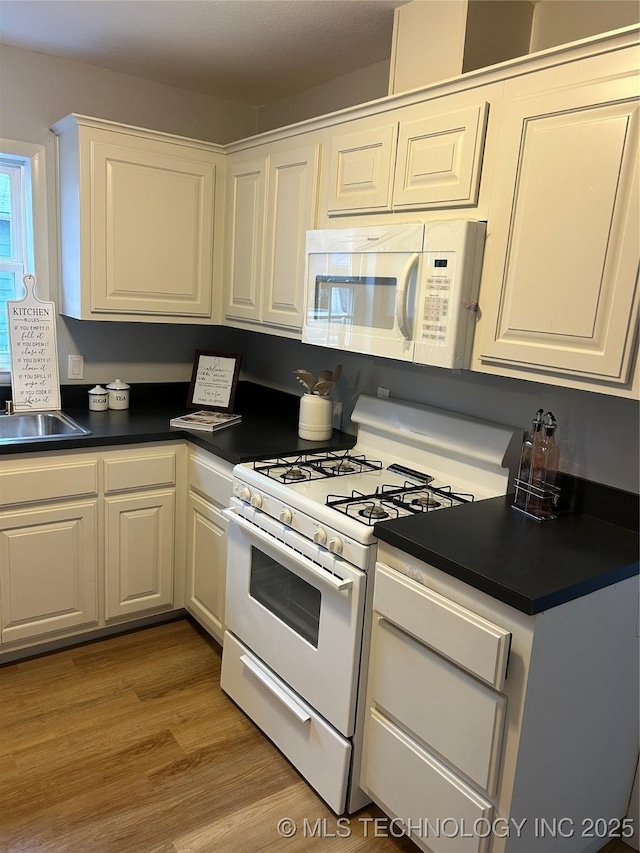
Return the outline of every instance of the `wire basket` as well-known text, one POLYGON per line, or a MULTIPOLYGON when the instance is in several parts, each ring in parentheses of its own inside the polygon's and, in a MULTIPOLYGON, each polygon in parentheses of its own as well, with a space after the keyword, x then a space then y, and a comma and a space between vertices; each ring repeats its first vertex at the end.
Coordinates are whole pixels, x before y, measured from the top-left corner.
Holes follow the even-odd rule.
POLYGON ((553 486, 538 487, 526 481, 516 478, 514 482, 515 492, 513 508, 536 521, 554 520, 557 516, 557 507, 560 494, 560 488, 553 486))

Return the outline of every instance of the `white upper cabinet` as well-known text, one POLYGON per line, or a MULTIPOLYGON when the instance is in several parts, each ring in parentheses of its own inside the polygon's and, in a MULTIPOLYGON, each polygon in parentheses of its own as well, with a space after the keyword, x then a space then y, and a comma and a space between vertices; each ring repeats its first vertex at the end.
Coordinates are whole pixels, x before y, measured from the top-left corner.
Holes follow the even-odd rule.
POLYGON ((302 328, 304 304, 305 250, 306 231, 315 227, 316 221, 320 147, 316 143, 290 149, 276 143, 262 148, 260 156, 247 160, 244 152, 231 156, 227 179, 227 196, 225 256, 225 279, 227 290, 225 314, 228 323, 232 325, 237 321, 261 324, 276 332, 299 336, 302 328))
POLYGON ((357 131, 333 137, 331 149, 327 210, 329 215, 389 212, 393 211, 474 206, 478 200, 483 148, 490 105, 475 92, 456 95, 394 110, 387 116, 396 120, 374 126, 369 119, 353 123, 361 127, 357 131))
POLYGON ((143 320, 149 322, 210 322, 215 319, 214 281, 217 261, 215 257, 218 242, 214 229, 222 230, 222 222, 217 223, 216 210, 224 181, 224 149, 211 144, 72 115, 52 126, 58 136, 61 219, 61 313, 80 319, 122 320, 143 320))
POLYGON ((263 239, 265 213, 266 159, 259 159, 237 164, 231 162, 227 171, 226 238, 225 245, 225 279, 227 293, 225 317, 259 321, 261 312, 261 286, 263 239))
POLYGON ((499 165, 494 181, 480 300, 482 331, 477 350, 478 369, 542 381, 553 381, 605 392, 613 386, 628 387, 631 380, 638 315, 639 206, 638 185, 638 144, 639 122, 637 55, 631 50, 619 51, 507 81, 496 161, 499 165))
POLYGON ((397 121, 368 129, 335 136, 332 142, 329 172, 331 184, 328 210, 330 214, 389 210, 391 205, 391 194, 397 142, 397 121))
POLYGON ((400 123, 397 159, 393 195, 393 210, 423 207, 473 206, 478 200, 482 155, 489 105, 484 102, 442 115, 432 115, 422 119, 400 123))

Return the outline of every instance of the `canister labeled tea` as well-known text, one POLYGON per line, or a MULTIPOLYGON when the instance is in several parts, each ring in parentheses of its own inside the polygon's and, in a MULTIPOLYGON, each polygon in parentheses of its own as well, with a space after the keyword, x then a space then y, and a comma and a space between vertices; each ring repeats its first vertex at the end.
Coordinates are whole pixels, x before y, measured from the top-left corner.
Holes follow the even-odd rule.
POLYGON ((127 409, 129 406, 129 392, 130 386, 118 378, 116 381, 111 383, 106 386, 109 394, 108 407, 111 409, 127 409))

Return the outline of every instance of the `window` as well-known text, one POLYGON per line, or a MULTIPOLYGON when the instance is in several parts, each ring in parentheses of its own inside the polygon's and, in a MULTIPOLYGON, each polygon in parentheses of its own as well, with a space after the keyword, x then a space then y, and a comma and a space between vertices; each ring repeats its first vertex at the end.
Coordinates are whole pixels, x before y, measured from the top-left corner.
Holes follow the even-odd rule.
POLYGON ((48 298, 43 291, 47 285, 46 276, 46 194, 44 170, 44 149, 40 146, 0 139, 0 219, 0 374, 10 370, 6 301, 23 296, 22 277, 29 272, 35 274, 38 280, 38 294, 40 298, 48 298), (36 239, 35 221, 39 222, 40 237, 36 239))

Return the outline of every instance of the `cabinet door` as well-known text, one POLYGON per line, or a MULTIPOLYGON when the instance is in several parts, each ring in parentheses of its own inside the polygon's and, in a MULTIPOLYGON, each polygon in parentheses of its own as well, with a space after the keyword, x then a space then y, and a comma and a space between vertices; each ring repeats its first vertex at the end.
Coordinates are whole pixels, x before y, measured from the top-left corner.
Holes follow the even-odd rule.
POLYGON ((91 309, 95 312, 128 313, 192 317, 210 317, 212 308, 213 217, 216 168, 213 162, 185 156, 179 145, 167 143, 145 147, 140 140, 120 134, 113 135, 125 141, 108 141, 110 136, 103 134, 103 139, 88 140, 91 173, 90 244, 91 309))
POLYGON ((228 184, 226 218, 227 229, 225 262, 227 294, 226 317, 259 321, 261 314, 261 298, 263 243, 265 212, 266 159, 259 160, 232 165, 227 170, 227 180, 228 184))
POLYGON ((17 512, 5 512, 0 515, 0 587, 2 591, 2 643, 21 641, 51 633, 68 631, 97 622, 97 582, 98 564, 97 499, 73 503, 41 506, 33 509, 24 508, 17 512))
POLYGON ((329 167, 330 193, 328 207, 328 213, 341 213, 391 210, 391 193, 397 141, 397 122, 387 125, 338 136, 333 139, 329 167))
POLYGON ((456 206, 471 206, 477 204, 480 180, 480 171, 488 111, 487 102, 463 109, 414 121, 400 123, 397 161, 393 194, 393 209, 402 209, 456 206))
POLYGON ((191 491, 187 505, 187 553, 186 576, 186 606, 190 613, 222 644, 225 625, 223 620, 226 566, 226 522, 220 510, 191 491))
POLYGON ((314 228, 316 219, 319 154, 319 146, 314 145, 269 156, 267 216, 266 223, 263 287, 263 322, 301 330, 303 321, 306 252, 306 230, 314 228))
POLYGON ((480 358, 484 363, 525 368, 529 379, 549 373, 624 384, 629 381, 638 311, 637 275, 639 254, 638 189, 638 85, 636 60, 615 54, 505 83, 505 115, 496 162, 500 165, 491 206, 488 243, 480 299, 484 317, 480 358))
POLYGON ((105 615, 107 619, 139 613, 147 610, 170 606, 173 601, 174 534, 175 514, 175 491, 163 490, 116 497, 105 498, 106 524, 105 599, 105 615))

